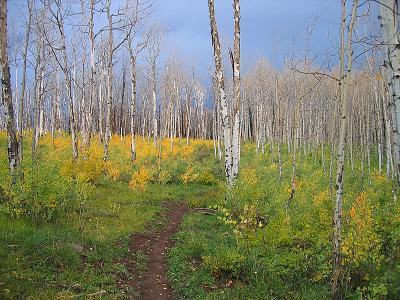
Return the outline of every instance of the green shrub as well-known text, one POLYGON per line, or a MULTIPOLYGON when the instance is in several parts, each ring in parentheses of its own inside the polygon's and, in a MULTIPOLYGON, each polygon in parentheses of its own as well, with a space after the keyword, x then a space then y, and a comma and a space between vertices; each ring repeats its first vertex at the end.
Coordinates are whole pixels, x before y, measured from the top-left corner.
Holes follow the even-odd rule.
POLYGON ((245 256, 244 256, 233 249, 226 249, 222 248, 214 255, 203 256, 202 259, 205 266, 211 270, 215 277, 230 277, 237 278, 241 274, 243 265, 245 261, 245 256))
POLYGON ((69 203, 78 198, 79 194, 77 185, 70 180, 60 175, 57 166, 45 163, 37 162, 29 168, 24 169, 24 178, 17 184, 3 186, 3 194, 6 196, 3 204, 10 215, 18 217, 23 216, 28 216, 38 221, 50 221, 55 219, 58 214, 66 208, 69 203))

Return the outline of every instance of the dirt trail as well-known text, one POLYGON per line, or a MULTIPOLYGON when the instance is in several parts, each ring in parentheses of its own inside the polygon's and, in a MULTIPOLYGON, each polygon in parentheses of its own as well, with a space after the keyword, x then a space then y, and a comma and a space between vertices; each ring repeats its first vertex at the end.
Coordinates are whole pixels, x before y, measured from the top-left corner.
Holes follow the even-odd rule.
MULTIPOLYGON (((170 286, 166 277, 167 266, 166 257, 167 249, 174 245, 170 237, 176 233, 184 215, 187 210, 185 203, 167 203, 163 206, 166 212, 166 225, 159 231, 148 234, 136 234, 132 236, 132 243, 130 247, 131 254, 140 251, 146 254, 148 258, 147 265, 147 271, 141 276, 136 276, 124 283, 139 291, 139 297, 136 299, 151 300, 175 299, 170 286)), ((128 266, 128 270, 133 269, 128 266)))

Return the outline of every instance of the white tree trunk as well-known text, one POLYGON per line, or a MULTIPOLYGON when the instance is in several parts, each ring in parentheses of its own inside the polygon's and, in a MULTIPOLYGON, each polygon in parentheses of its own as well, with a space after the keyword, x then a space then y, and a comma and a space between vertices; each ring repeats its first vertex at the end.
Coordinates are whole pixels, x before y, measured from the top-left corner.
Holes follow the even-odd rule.
POLYGON ((381 0, 381 20, 383 35, 383 41, 386 47, 386 56, 384 66, 386 73, 389 87, 390 99, 392 110, 392 118, 393 122, 392 126, 393 134, 393 152, 394 165, 397 182, 400 183, 400 144, 400 95, 400 43, 398 33, 398 5, 396 0, 381 0))
POLYGON ((346 126, 348 94, 348 85, 350 74, 352 67, 352 41, 353 29, 357 18, 356 14, 358 5, 358 0, 354 0, 352 8, 351 18, 348 29, 347 42, 345 46, 345 40, 344 40, 346 24, 346 0, 342 0, 342 11, 340 39, 340 79, 340 100, 339 104, 340 108, 340 117, 339 134, 337 160, 336 187, 336 195, 333 218, 333 258, 334 268, 332 280, 332 294, 337 296, 340 291, 340 283, 342 256, 341 254, 342 228, 342 208, 343 190, 345 149, 346 139, 346 126), (347 65, 345 62, 347 56, 347 65))

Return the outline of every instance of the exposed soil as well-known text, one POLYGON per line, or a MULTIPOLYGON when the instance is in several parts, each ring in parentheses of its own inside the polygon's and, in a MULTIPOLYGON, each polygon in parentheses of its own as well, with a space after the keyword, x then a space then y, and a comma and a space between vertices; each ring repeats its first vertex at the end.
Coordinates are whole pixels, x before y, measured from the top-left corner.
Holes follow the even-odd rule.
POLYGON ((170 237, 176 233, 184 215, 187 210, 187 206, 183 203, 173 203, 169 202, 164 204, 166 220, 166 224, 161 230, 147 234, 136 234, 131 237, 130 253, 136 253, 140 251, 147 256, 147 271, 141 275, 137 275, 137 269, 130 261, 125 262, 128 270, 131 273, 129 278, 125 279, 121 284, 132 288, 139 292, 139 295, 134 299, 153 300, 175 299, 172 290, 166 277, 167 266, 166 257, 167 249, 174 245, 170 237))

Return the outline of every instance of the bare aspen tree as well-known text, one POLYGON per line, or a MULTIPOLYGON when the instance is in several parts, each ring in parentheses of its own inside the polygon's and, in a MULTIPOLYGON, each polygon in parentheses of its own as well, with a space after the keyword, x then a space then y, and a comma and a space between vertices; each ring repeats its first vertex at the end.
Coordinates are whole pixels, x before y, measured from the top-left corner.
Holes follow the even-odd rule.
MULTIPOLYGON (((96 74, 95 51, 95 39, 96 35, 94 31, 94 18, 95 6, 98 2, 98 0, 89 0, 89 4, 88 15, 86 12, 85 2, 81 0, 82 13, 87 25, 88 29, 87 34, 88 34, 90 51, 90 68, 89 91, 89 101, 87 105, 84 95, 84 84, 85 78, 83 75, 82 78, 83 83, 82 90, 82 99, 81 108, 82 106, 81 116, 82 138, 84 150, 84 155, 85 157, 90 147, 91 134, 93 123, 93 108, 95 100, 96 87, 95 84, 96 74)), ((86 50, 83 55, 83 60, 85 60, 86 50)), ((85 46, 85 41, 82 41, 84 46, 85 46)), ((84 67, 82 71, 84 74, 84 67)))
POLYGON ((131 159, 133 162, 136 158, 135 128, 135 120, 137 92, 137 60, 138 56, 143 50, 147 45, 150 36, 147 32, 143 34, 142 38, 138 41, 133 42, 141 31, 140 24, 147 15, 150 8, 150 6, 144 7, 146 8, 141 8, 141 3, 137 0, 136 1, 132 10, 134 11, 131 12, 133 21, 132 24, 132 28, 131 32, 128 36, 127 41, 127 48, 129 53, 130 65, 131 96, 130 111, 130 120, 131 142, 131 159))
POLYGON ((340 115, 339 134, 337 158, 336 189, 336 195, 333 218, 333 268, 332 283, 331 287, 333 296, 337 296, 340 291, 340 282, 342 257, 341 251, 342 233, 342 210, 343 192, 344 170, 344 162, 346 138, 346 124, 348 99, 348 87, 353 60, 352 55, 352 41, 353 31, 356 21, 357 16, 358 0, 354 0, 351 12, 351 19, 348 28, 347 40, 345 44, 345 30, 347 26, 346 17, 346 0, 342 0, 342 10, 340 36, 340 63, 339 78, 340 98, 339 102, 340 110, 340 115))
POLYGON ((8 38, 7 35, 7 0, 1 0, 0 3, 0 59, 2 78, 1 76, 2 90, 2 100, 5 110, 6 121, 7 125, 8 161, 9 170, 12 178, 12 183, 16 184, 17 178, 17 169, 20 163, 19 158, 19 148, 18 144, 16 124, 14 116, 14 109, 12 101, 11 80, 9 63, 7 49, 8 38))
POLYGON ((381 24, 386 55, 384 63, 384 67, 387 78, 389 88, 391 107, 391 113, 393 122, 392 126, 394 161, 394 165, 397 183, 400 184, 400 42, 398 32, 398 1, 394 0, 381 0, 380 13, 381 24))
MULTIPOLYGON (((39 127, 40 111, 43 83, 42 85, 44 72, 43 69, 43 52, 44 44, 43 35, 38 28, 38 37, 36 40, 36 54, 35 75, 35 79, 34 87, 35 93, 33 109, 33 119, 32 142, 32 159, 35 159, 37 152, 38 145, 40 133, 39 127)), ((43 18, 43 10, 39 16, 43 18)), ((37 24, 37 27, 41 25, 37 24)), ((39 23, 39 21, 36 22, 39 23)))
POLYGON ((24 107, 26 88, 26 80, 27 60, 28 48, 30 39, 31 25, 32 21, 33 5, 33 0, 27 0, 28 12, 28 17, 26 27, 25 38, 22 56, 23 63, 22 70, 22 76, 21 91, 19 101, 18 120, 19 138, 18 136, 19 146, 19 159, 21 163, 23 159, 23 125, 24 107))
POLYGON ((386 150, 386 173, 387 177, 389 177, 391 172, 393 175, 394 164, 393 160, 392 141, 392 123, 390 118, 389 117, 388 109, 389 107, 387 100, 388 96, 387 90, 386 92, 385 86, 382 79, 381 84, 381 90, 382 106, 383 116, 385 127, 386 150))
POLYGON ((130 55, 130 69, 131 91, 131 99, 130 112, 131 146, 131 159, 132 161, 136 160, 136 153, 135 132, 135 121, 136 99, 137 95, 136 66, 136 56, 133 51, 131 46, 132 42, 131 40, 128 40, 128 47, 130 55))
POLYGON ((154 146, 157 147, 158 130, 157 111, 157 61, 160 55, 161 51, 161 32, 157 32, 160 28, 152 28, 152 36, 149 40, 146 47, 147 51, 146 59, 149 64, 149 79, 151 83, 152 115, 152 130, 153 134, 154 146))
POLYGON ((240 149, 240 94, 241 93, 240 86, 240 4, 239 0, 234 0, 234 50, 233 55, 231 55, 233 70, 233 85, 234 103, 233 116, 232 139, 232 170, 231 181, 237 178, 239 171, 240 149))
POLYGON ((185 101, 186 123, 186 144, 188 147, 191 133, 191 115, 192 111, 191 102, 193 95, 193 81, 191 80, 186 80, 185 85, 185 89, 184 87, 186 97, 185 101))
POLYGON ((278 76, 279 75, 275 74, 275 99, 278 106, 278 111, 277 116, 278 120, 277 124, 278 130, 278 162, 279 176, 280 182, 282 179, 282 170, 283 172, 282 163, 282 150, 281 152, 283 133, 283 129, 281 117, 281 99, 279 96, 279 81, 278 76))
POLYGON ((111 120, 113 84, 113 49, 114 45, 113 40, 113 15, 111 12, 111 0, 107 0, 106 4, 106 8, 108 23, 108 46, 107 69, 107 77, 106 110, 105 134, 103 142, 104 144, 104 160, 108 160, 109 154, 109 143, 111 136, 111 120))
POLYGON ((125 7, 120 7, 117 14, 115 14, 119 17, 114 20, 114 15, 111 11, 111 0, 107 0, 106 5, 106 9, 108 24, 108 36, 107 45, 108 49, 107 56, 107 88, 106 111, 105 135, 103 140, 104 146, 104 160, 108 160, 109 156, 109 144, 111 136, 112 128, 112 112, 113 90, 113 60, 114 54, 129 38, 134 28, 134 24, 138 21, 136 20, 130 21, 130 16, 126 15, 128 10, 125 4, 125 7), (123 31, 124 33, 121 39, 114 44, 114 30, 123 31))
POLYGON ((78 146, 77 125, 77 121, 74 101, 73 86, 71 72, 71 67, 68 59, 67 50, 67 45, 65 31, 65 19, 69 13, 69 8, 65 9, 62 6, 62 0, 52 0, 44 2, 50 14, 51 23, 55 25, 57 31, 59 36, 59 45, 55 46, 45 29, 43 32, 50 49, 56 61, 63 73, 66 86, 66 91, 68 100, 68 104, 69 126, 71 135, 72 153, 75 161, 78 157, 78 146), (61 51, 61 58, 59 58, 57 52, 61 51))
MULTIPOLYGON (((214 48, 214 57, 216 72, 216 84, 218 88, 219 99, 220 105, 220 112, 222 120, 223 135, 224 139, 225 155, 225 172, 227 181, 229 186, 233 185, 232 169, 233 171, 232 158, 232 136, 231 123, 229 119, 228 108, 228 103, 226 97, 224 78, 222 67, 221 46, 220 44, 218 30, 215 15, 215 9, 214 0, 208 0, 210 24, 211 30, 212 44, 214 48)), ((238 119, 235 130, 238 131, 240 124, 238 119)), ((237 156, 236 158, 238 159, 238 148, 236 148, 237 156)), ((239 7, 240 6, 235 6, 235 12, 239 7)), ((240 72, 235 75, 240 77, 240 72)), ((234 30, 239 30, 240 28, 234 30)))

